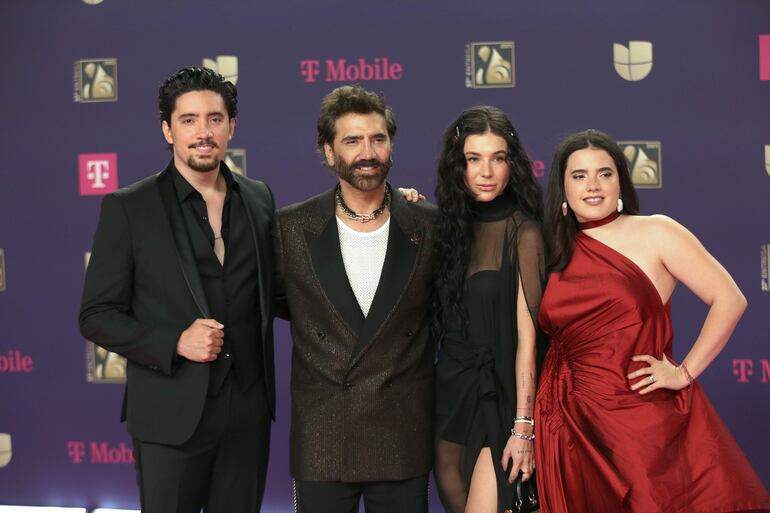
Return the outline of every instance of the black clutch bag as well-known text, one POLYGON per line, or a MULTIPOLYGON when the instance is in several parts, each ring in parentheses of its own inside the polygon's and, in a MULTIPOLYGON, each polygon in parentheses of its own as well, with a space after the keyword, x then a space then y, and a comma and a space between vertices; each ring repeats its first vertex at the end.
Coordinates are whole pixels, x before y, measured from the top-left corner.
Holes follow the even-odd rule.
POLYGON ((508 511, 512 513, 540 513, 540 508, 535 475, 534 472, 528 481, 522 482, 521 477, 514 482, 514 494, 513 509, 508 511))

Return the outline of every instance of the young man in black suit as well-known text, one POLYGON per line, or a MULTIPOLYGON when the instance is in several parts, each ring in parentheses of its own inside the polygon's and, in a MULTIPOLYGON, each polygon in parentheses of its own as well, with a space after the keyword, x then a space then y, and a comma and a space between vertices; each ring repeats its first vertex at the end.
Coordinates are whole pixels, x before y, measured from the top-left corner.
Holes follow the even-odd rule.
POLYGON ((368 513, 427 513, 427 475, 432 464, 432 413, 434 349, 430 338, 431 260, 435 208, 425 202, 410 203, 384 181, 392 164, 391 151, 397 124, 381 96, 356 86, 342 86, 324 97, 318 122, 318 148, 326 165, 340 180, 334 188, 300 204, 289 206, 276 213, 273 235, 276 275, 276 311, 290 320, 293 342, 291 387, 292 411, 290 471, 295 480, 298 513, 356 513, 362 495, 368 513))
POLYGON ((236 126, 237 94, 234 85, 207 68, 183 68, 166 80, 160 88, 159 99, 162 132, 174 156, 164 171, 104 197, 87 272, 79 321, 82 334, 99 345, 128 358, 127 381, 122 420, 126 420, 132 437, 143 512, 148 513, 243 513, 258 513, 263 495, 269 447, 270 423, 274 410, 274 379, 272 325, 272 270, 269 233, 274 209, 273 195, 266 185, 232 173, 222 160, 236 126))

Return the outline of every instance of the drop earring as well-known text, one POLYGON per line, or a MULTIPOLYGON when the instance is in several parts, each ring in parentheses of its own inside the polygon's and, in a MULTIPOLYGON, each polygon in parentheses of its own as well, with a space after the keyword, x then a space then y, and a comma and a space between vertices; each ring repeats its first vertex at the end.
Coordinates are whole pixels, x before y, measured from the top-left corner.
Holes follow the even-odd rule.
POLYGON ((564 201, 561 206, 562 213, 564 217, 566 217, 568 213, 568 205, 566 201, 564 201))
POLYGON ((621 198, 618 198, 617 205, 617 211, 618 213, 622 212, 624 206, 621 198))

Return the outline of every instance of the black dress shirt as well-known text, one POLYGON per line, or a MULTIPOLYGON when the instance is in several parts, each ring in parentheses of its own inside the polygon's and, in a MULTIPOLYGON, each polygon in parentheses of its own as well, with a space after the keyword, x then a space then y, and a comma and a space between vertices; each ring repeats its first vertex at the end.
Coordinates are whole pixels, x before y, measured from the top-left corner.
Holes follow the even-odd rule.
POLYGON ((202 196, 177 170, 173 170, 174 184, 197 265, 200 277, 213 318, 224 325, 224 344, 218 358, 209 364, 211 368, 209 388, 209 395, 216 395, 224 382, 232 372, 239 386, 245 390, 261 376, 263 367, 260 334, 260 323, 256 248, 246 210, 240 195, 239 186, 224 163, 220 163, 220 170, 226 182, 226 194, 222 213, 221 234, 225 249, 224 261, 221 265, 214 252, 215 235, 209 222, 206 204, 202 196))

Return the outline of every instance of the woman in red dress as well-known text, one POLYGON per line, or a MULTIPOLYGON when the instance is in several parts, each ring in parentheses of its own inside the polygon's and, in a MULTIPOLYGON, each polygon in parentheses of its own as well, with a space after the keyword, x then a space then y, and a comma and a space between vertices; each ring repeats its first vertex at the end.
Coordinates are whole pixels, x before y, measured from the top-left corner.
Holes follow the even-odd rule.
POLYGON ((746 306, 746 300, 730 276, 689 231, 665 215, 638 216, 638 202, 621 149, 608 135, 590 129, 565 138, 554 157, 547 191, 544 229, 550 275, 539 313, 539 324, 553 338, 541 375, 535 410, 536 458, 541 505, 543 513, 687 512, 708 513, 744 511, 770 511, 770 497, 696 380, 726 344, 746 306), (710 307, 700 334, 680 364, 673 362, 670 298, 677 282, 682 282, 710 307))

